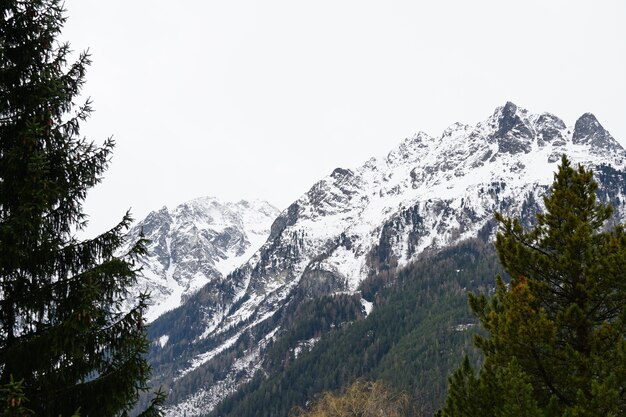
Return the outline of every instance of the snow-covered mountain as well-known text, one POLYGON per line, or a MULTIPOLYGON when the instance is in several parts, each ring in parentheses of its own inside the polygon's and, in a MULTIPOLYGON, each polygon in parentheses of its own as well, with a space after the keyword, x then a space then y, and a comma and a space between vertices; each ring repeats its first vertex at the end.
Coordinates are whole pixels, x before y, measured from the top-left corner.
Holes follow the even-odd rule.
POLYGON ((278 209, 263 201, 222 202, 213 197, 203 197, 181 204, 171 211, 166 207, 150 213, 146 218, 136 224, 129 232, 129 242, 135 242, 142 230, 148 240, 148 256, 141 258, 142 276, 135 291, 149 291, 151 295, 151 306, 146 317, 151 321, 163 313, 178 306, 204 285, 222 278, 246 261, 256 252, 267 238, 272 222, 279 213, 278 209))
POLYGON ((625 221, 626 152, 590 113, 584 114, 571 126, 552 114, 534 114, 511 103, 507 103, 474 127, 456 122, 436 138, 421 132, 405 140, 384 157, 373 158, 355 169, 337 169, 317 183, 276 218, 266 241, 250 259, 225 278, 212 280, 180 308, 158 319, 151 330, 153 339, 168 342, 155 344, 151 356, 157 382, 171 386, 169 415, 200 415, 208 411, 262 367, 264 346, 278 335, 286 306, 304 298, 339 292, 357 292, 361 282, 374 272, 393 269, 407 264, 425 251, 435 250, 471 237, 493 234, 493 215, 495 210, 529 219, 541 204, 541 197, 552 181, 562 154, 567 154, 573 162, 594 168, 601 184, 600 195, 615 204, 617 220, 625 221))

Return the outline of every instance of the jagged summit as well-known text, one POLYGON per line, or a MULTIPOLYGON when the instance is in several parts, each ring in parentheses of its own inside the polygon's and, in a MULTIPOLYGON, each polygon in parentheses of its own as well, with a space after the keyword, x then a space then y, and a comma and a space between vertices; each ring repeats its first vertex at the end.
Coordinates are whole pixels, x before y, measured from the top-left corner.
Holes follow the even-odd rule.
POLYGON ((574 134, 573 135, 574 143, 583 143, 582 141, 598 134, 598 133, 603 135, 608 133, 602 126, 597 119, 592 113, 585 113, 576 121, 575 126, 574 134))
POLYGON ((208 283, 221 279, 246 260, 258 249, 268 236, 271 223, 280 211, 267 202, 258 200, 252 201, 224 202, 214 197, 200 197, 181 204, 171 210, 164 206, 160 210, 152 212, 134 226, 129 233, 129 242, 135 242, 141 230, 149 241, 148 256, 141 259, 143 277, 136 291, 150 291, 152 304, 147 315, 149 320, 153 320, 161 314, 176 307, 199 289, 208 283))
POLYGON ((521 152, 529 153, 532 148, 532 141, 534 137, 534 130, 527 117, 527 110, 519 109, 516 105, 508 101, 499 113, 497 131, 493 132, 493 136, 498 142, 500 152, 516 153, 521 152))
POLYGON ((585 113, 576 121, 572 141, 576 144, 590 145, 594 151, 605 150, 609 151, 622 150, 624 149, 599 122, 595 116, 591 113, 585 113))
POLYGON ((565 123, 558 117, 549 113, 542 113, 535 121, 538 146, 543 147, 548 143, 552 143, 555 145, 564 145, 565 138, 564 134, 567 130, 565 123))
MULTIPOLYGON (((426 133, 420 132, 404 140, 383 158, 386 165, 391 166, 407 163, 421 165, 425 158, 434 163, 427 163, 426 171, 432 170, 432 164, 445 170, 452 169, 453 163, 444 161, 451 155, 463 153, 462 148, 467 147, 474 153, 480 150, 488 150, 491 158, 505 157, 509 155, 542 153, 559 154, 570 152, 582 153, 587 152, 586 162, 594 162, 603 157, 615 162, 622 158, 622 154, 612 155, 615 150, 623 150, 622 146, 608 133, 591 113, 586 113, 577 120, 575 126, 568 126, 562 119, 550 113, 535 114, 508 101, 504 106, 497 107, 489 118, 473 126, 458 122, 454 123, 444 130, 440 136, 433 137, 426 133), (584 149, 572 149, 572 145, 585 145, 584 149), (441 159, 438 163, 432 159, 441 159)), ((381 168, 381 158, 370 158, 360 169, 381 168)))
POLYGON ((603 128, 593 114, 587 112, 577 120, 575 126, 566 126, 563 120, 552 114, 548 113, 535 114, 509 101, 503 106, 498 107, 488 119, 474 126, 469 126, 459 123, 453 124, 443 132, 441 139, 453 136, 455 132, 464 131, 471 131, 471 137, 480 137, 490 143, 497 143, 497 148, 493 152, 505 154, 531 153, 535 147, 543 148, 550 144, 554 147, 562 147, 568 144, 581 144, 590 146, 590 153, 601 156, 606 156, 616 150, 623 150, 622 146, 603 128))

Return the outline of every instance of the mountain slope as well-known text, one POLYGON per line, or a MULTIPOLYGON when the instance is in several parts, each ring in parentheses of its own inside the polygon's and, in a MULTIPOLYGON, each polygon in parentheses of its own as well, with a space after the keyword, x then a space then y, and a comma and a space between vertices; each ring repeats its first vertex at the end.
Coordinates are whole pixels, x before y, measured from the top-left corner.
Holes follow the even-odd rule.
POLYGON ((384 157, 371 159, 356 169, 338 169, 317 183, 274 221, 268 239, 249 261, 225 278, 211 281, 181 307, 156 320, 149 332, 153 339, 168 338, 168 345, 155 345, 151 353, 156 382, 171 386, 171 414, 200 415, 210 410, 222 399, 251 378, 261 367, 265 346, 279 336, 290 314, 305 300, 340 292, 355 293, 365 279, 375 273, 391 272, 410 263, 423 253, 437 250, 476 236, 488 237, 493 231, 493 212, 498 211, 523 216, 528 222, 541 203, 541 196, 551 182, 561 155, 565 153, 575 162, 596 168, 601 184, 601 193, 616 206, 616 219, 624 221, 625 169, 626 155, 623 149, 591 114, 585 114, 571 127, 552 114, 533 114, 508 102, 476 127, 455 123, 436 138, 420 133, 406 140, 384 157))
POLYGON ((142 230, 149 243, 147 247, 149 255, 140 259, 143 276, 136 291, 150 291, 152 299, 152 305, 148 312, 148 320, 152 321, 161 314, 178 306, 204 285, 222 278, 241 264, 248 260, 267 238, 271 223, 280 211, 266 202, 256 201, 223 202, 211 197, 203 197, 181 204, 172 210, 164 207, 158 211, 151 212, 146 218, 136 224, 129 232, 129 242, 135 242, 142 230))
MULTIPOLYGON (((275 343, 265 351, 263 367, 270 376, 259 375, 216 408, 212 416, 284 416, 295 406, 305 406, 306 402, 324 391, 335 390, 348 385, 356 378, 383 379, 392 387, 412 394, 425 415, 433 415, 445 398, 448 376, 457 366, 464 354, 469 354, 476 363, 479 359, 478 353, 472 346, 472 329, 476 322, 467 305, 467 291, 480 291, 493 285, 495 273, 502 273, 493 246, 478 239, 471 239, 430 256, 423 256, 414 263, 400 270, 394 286, 382 285, 375 298, 375 308, 366 318, 360 317, 321 336, 315 336, 328 316, 324 311, 311 315, 298 312, 297 322, 275 343), (293 350, 285 339, 308 340, 312 338, 318 339, 315 345, 293 350)), ((376 285, 377 277, 373 277, 371 284, 376 285)), ((346 304, 344 300, 336 300, 337 304, 346 304)))

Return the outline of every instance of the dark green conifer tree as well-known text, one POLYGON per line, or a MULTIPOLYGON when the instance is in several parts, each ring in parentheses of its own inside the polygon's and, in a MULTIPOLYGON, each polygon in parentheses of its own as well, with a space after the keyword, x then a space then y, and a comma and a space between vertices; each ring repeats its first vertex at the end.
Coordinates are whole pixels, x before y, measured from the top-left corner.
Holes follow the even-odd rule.
MULTIPOLYGON (((89 100, 80 107, 74 103, 84 82, 85 71, 90 62, 87 52, 80 54, 75 62, 67 63, 70 52, 68 44, 59 44, 57 38, 65 21, 64 11, 58 0, 5 0, 0 3, 0 373, 3 400, 0 406, 0 415, 11 415, 20 407, 26 407, 39 416, 71 416, 78 408, 82 416, 119 416, 132 407, 140 391, 145 389, 150 371, 144 356, 148 345, 143 318, 147 296, 141 295, 132 309, 122 311, 122 304, 137 276, 134 258, 144 252, 144 241, 138 241, 121 257, 118 253, 124 244, 123 236, 131 221, 128 213, 116 227, 91 240, 79 241, 74 234, 86 225, 82 204, 89 189, 99 182, 110 158, 113 142, 109 140, 99 147, 79 136, 79 126, 91 113, 89 100)), ((146 412, 154 414, 158 411, 152 406, 146 412)))
POLYGON ((526 232, 517 219, 509 219, 497 215, 501 228, 497 236, 496 247, 502 265, 512 278, 508 286, 498 277, 495 297, 470 295, 470 306, 488 333, 489 337, 477 337, 476 342, 485 355, 485 364, 476 378, 467 363, 452 376, 449 395, 441 416, 481 415, 486 416, 620 416, 626 414, 626 235, 622 225, 606 228, 613 208, 596 202, 596 183, 591 172, 582 168, 574 169, 565 156, 545 201, 546 212, 538 215, 536 226, 526 232), (471 407, 477 407, 477 414, 463 414, 471 407), (504 412, 501 404, 509 403, 504 412))

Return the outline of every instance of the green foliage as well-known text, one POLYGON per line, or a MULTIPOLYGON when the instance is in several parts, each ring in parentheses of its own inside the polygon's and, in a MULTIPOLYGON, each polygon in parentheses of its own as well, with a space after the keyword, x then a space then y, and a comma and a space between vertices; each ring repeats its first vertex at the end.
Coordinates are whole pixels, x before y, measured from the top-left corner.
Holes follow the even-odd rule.
POLYGON ((15 381, 11 375, 8 383, 3 386, 0 390, 0 401, 3 405, 2 413, 0 416, 5 417, 25 417, 34 415, 34 412, 26 407, 28 400, 24 394, 23 385, 23 381, 15 381))
POLYGON ((13 403, 22 398, 36 415, 69 416, 80 408, 82 414, 90 417, 118 415, 133 406, 139 390, 145 389, 150 371, 144 356, 148 346, 143 320, 147 296, 139 296, 134 307, 126 311, 120 308, 137 276, 134 260, 144 252, 144 240, 138 240, 123 257, 116 255, 124 243, 123 236, 132 219, 127 215, 114 228, 91 240, 78 241, 73 234, 86 226, 82 205, 88 190, 99 182, 108 164, 113 145, 111 139, 99 147, 79 137, 79 126, 91 113, 89 100, 77 108, 74 103, 83 84, 89 56, 82 52, 74 63, 67 63, 70 53, 69 45, 56 42, 65 19, 59 0, 9 0, 0 3, 0 243, 0 383, 10 402, 0 405, 2 412, 11 413, 13 403))
POLYGON ((502 227, 495 243, 499 258, 506 271, 513 277, 508 287, 498 276, 496 294, 492 297, 470 295, 470 306, 488 332, 488 337, 477 336, 476 344, 485 355, 485 362, 478 378, 471 377, 465 365, 451 378, 450 393, 441 416, 488 415, 603 416, 622 415, 626 412, 626 394, 622 382, 626 380, 626 235, 622 226, 607 231, 603 227, 612 214, 612 208, 596 202, 596 184, 590 171, 572 168, 564 156, 548 196, 544 198, 546 212, 537 215, 537 225, 526 232, 517 219, 509 219, 497 215, 502 227), (516 395, 523 396, 516 402, 507 394, 512 386, 517 386, 516 395), (465 414, 477 406, 479 414, 465 414), (500 408, 508 401, 512 404, 505 409, 500 408))
POLYGON ((470 362, 466 357, 461 366, 450 378, 450 391, 444 412, 439 412, 437 416, 450 415, 464 417, 484 416, 505 417, 523 416, 528 417, 539 417, 543 416, 533 396, 533 388, 528 377, 514 359, 504 368, 493 369, 486 366, 482 369, 479 377, 476 376, 470 362))

